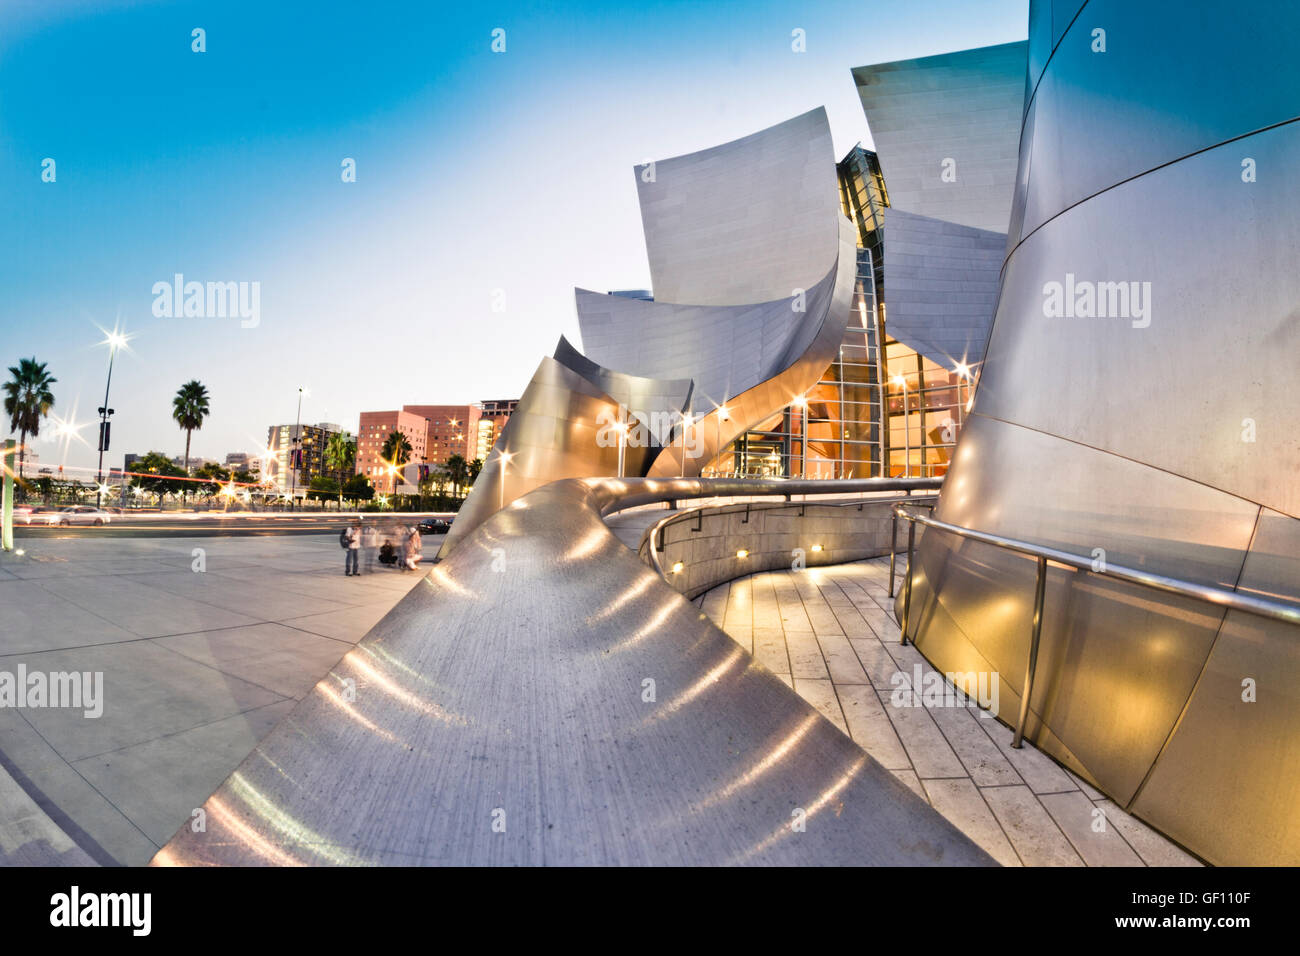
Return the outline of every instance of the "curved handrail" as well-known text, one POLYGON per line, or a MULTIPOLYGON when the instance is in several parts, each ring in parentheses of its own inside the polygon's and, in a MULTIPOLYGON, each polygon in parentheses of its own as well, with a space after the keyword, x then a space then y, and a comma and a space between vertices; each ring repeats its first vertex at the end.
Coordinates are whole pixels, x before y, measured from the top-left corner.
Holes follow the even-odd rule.
MULTIPOLYGON (((651 565, 658 574, 667 579, 662 563, 660 550, 655 543, 663 529, 670 524, 691 519, 694 514, 707 506, 671 512, 648 527, 643 533, 642 538, 649 541, 648 551, 651 565)), ((860 508, 863 503, 883 503, 892 499, 874 499, 860 497, 828 501, 820 500, 808 503, 833 507, 848 507, 856 505, 860 508)), ((752 510, 770 510, 789 507, 794 503, 789 500, 756 502, 752 503, 752 510)), ((905 502, 920 507, 933 507, 933 505, 909 499, 905 502)), ((876 487, 870 491, 888 491, 893 489, 876 487)), ((924 479, 937 482, 936 488, 941 485, 942 479, 924 479)), ((718 507, 739 507, 738 503, 718 507)))
MULTIPOLYGON (((903 607, 900 625, 900 643, 906 645, 908 637, 915 545, 915 528, 917 524, 1036 558, 1037 565, 1034 610, 1029 651, 1019 713, 1012 748, 1021 747, 1031 699, 1041 634, 1045 596, 1047 562, 1050 561, 1100 576, 1109 577, 1230 609, 1300 626, 1300 604, 1289 604, 1210 585, 1204 585, 1150 572, 1103 562, 1099 568, 1093 559, 1006 536, 971 529, 911 513, 899 504, 892 509, 895 519, 901 518, 909 522, 908 563, 904 584, 903 607)), ((893 584, 891 575, 890 593, 892 598, 893 584)))
POLYGON ((1300 626, 1300 604, 1292 604, 1254 596, 1216 586, 1199 584, 1151 572, 1108 563, 1096 568, 1095 560, 1064 551, 992 533, 978 531, 919 515, 908 514, 900 505, 894 508, 895 513, 906 520, 988 544, 1066 565, 1091 573, 1111 577, 1224 607, 1300 626))

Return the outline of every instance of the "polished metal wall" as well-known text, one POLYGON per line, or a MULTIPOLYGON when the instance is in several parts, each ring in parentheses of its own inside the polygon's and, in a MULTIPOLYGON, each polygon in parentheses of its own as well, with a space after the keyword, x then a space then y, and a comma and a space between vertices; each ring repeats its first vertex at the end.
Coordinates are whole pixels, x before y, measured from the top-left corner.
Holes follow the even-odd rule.
MULTIPOLYGON (((481 524, 446 561, 440 563, 290 712, 204 804, 206 829, 197 833, 187 824, 155 855, 154 865, 993 865, 985 853, 667 585, 607 528, 601 512, 637 503, 778 490, 737 482, 570 479, 535 490, 481 524)), ((881 486, 863 481, 827 489, 856 494, 881 486)), ((793 483, 798 494, 830 483, 793 483)))
POLYGON ((987 231, 890 208, 885 211, 884 271, 887 278, 887 334, 947 369, 961 363, 972 367, 983 360, 995 310, 1006 243, 1005 231, 987 231))
MULTIPOLYGON (((1292 393, 1300 347, 1300 181, 1300 63, 1294 55, 1300 8, 1279 2, 1250 8, 1212 0, 1187 8, 1093 0, 1088 3, 1031 3, 1029 90, 1002 290, 972 415, 968 420, 936 514, 939 519, 1199 582, 1300 600, 1300 406, 1292 393)), ((1051 570, 1028 736, 1127 808, 1212 863, 1300 864, 1300 635, 1289 625, 1259 621, 1078 572, 1051 570)), ((986 546, 928 531, 918 552, 913 607, 918 646, 941 670, 994 669, 1001 673, 1003 718, 1014 720, 1023 679, 1033 598, 1033 562, 986 546)))
POLYGON ((979 229, 1005 232, 1016 178, 1018 141, 1025 98, 1026 42, 1019 42, 855 68, 853 74, 894 208, 979 229))
POLYGON ((741 305, 784 299, 820 280, 837 253, 839 204, 831 133, 824 108, 818 108, 733 142, 634 168, 655 301, 689 305, 741 305))

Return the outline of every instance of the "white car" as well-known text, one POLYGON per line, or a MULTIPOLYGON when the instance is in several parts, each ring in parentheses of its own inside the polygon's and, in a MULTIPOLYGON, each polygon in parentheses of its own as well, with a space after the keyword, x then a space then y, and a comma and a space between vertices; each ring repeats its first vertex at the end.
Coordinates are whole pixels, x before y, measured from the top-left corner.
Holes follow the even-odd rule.
POLYGON ((75 525, 90 525, 97 526, 109 523, 115 517, 111 512, 94 506, 83 505, 68 507, 56 512, 41 516, 48 525, 68 526, 75 525))

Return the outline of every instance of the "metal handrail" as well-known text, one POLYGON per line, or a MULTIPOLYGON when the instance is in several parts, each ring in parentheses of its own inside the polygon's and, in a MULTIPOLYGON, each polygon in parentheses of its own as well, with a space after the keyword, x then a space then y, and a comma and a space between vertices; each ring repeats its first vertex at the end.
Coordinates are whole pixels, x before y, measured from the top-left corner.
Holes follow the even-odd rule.
MULTIPOLYGON (((723 510, 732 507, 740 509, 741 501, 733 505, 703 505, 682 511, 672 511, 643 531, 641 536, 646 543, 651 565, 665 581, 669 576, 664 572, 662 554, 663 531, 670 524, 677 524, 698 518, 704 512, 711 509, 723 510)), ((863 505, 875 505, 894 500, 890 498, 863 498, 832 499, 828 501, 764 501, 744 502, 745 511, 770 511, 787 507, 817 505, 828 507, 857 507, 860 512, 863 505)), ((905 498, 906 503, 920 507, 934 507, 932 503, 905 498)), ((889 555, 889 559, 893 560, 893 555, 889 555)))
MULTIPOLYGON (((898 517, 909 522, 908 563, 904 586, 902 617, 900 623, 900 644, 907 645, 914 562, 916 524, 1027 555, 1036 559, 1037 566, 1034 611, 1029 652, 1019 714, 1012 747, 1021 748, 1032 692, 1039 647, 1045 598, 1046 569, 1049 561, 1079 570, 1198 600, 1218 606, 1300 626, 1300 604, 1289 604, 1210 585, 1204 585, 1136 569, 1104 563, 1099 567, 1094 559, 1000 535, 978 531, 909 512, 900 505, 893 507, 895 547, 898 517)), ((890 596, 894 597, 893 559, 891 554, 890 596)))
MULTIPOLYGON (((856 495, 851 504, 872 501, 889 501, 889 498, 871 498, 865 496, 887 492, 902 492, 906 496, 919 490, 936 493, 945 482, 941 477, 878 477, 874 479, 640 479, 602 480, 602 484, 619 489, 619 494, 600 506, 602 516, 658 502, 676 502, 686 498, 732 498, 783 495, 785 502, 751 502, 756 507, 788 507, 798 493, 803 495, 803 505, 820 505, 831 502, 830 496, 856 495), (822 497, 809 502, 810 493, 822 497)), ((662 577, 663 568, 651 537, 650 562, 662 577)), ((685 516, 680 514, 672 514, 661 520, 664 525, 685 516)))

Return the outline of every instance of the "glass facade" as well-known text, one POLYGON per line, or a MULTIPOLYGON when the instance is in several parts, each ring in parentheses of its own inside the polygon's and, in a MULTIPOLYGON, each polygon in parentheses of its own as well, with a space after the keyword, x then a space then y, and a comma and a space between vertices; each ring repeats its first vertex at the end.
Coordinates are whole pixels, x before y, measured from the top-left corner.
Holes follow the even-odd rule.
POLYGON ((939 476, 945 473, 972 396, 977 367, 946 368, 888 335, 883 263, 884 213, 889 198, 875 153, 857 145, 837 166, 842 209, 858 228, 857 278, 851 316, 837 360, 828 367, 818 384, 793 403, 732 442, 702 473, 706 476, 852 478, 891 476, 939 476))

